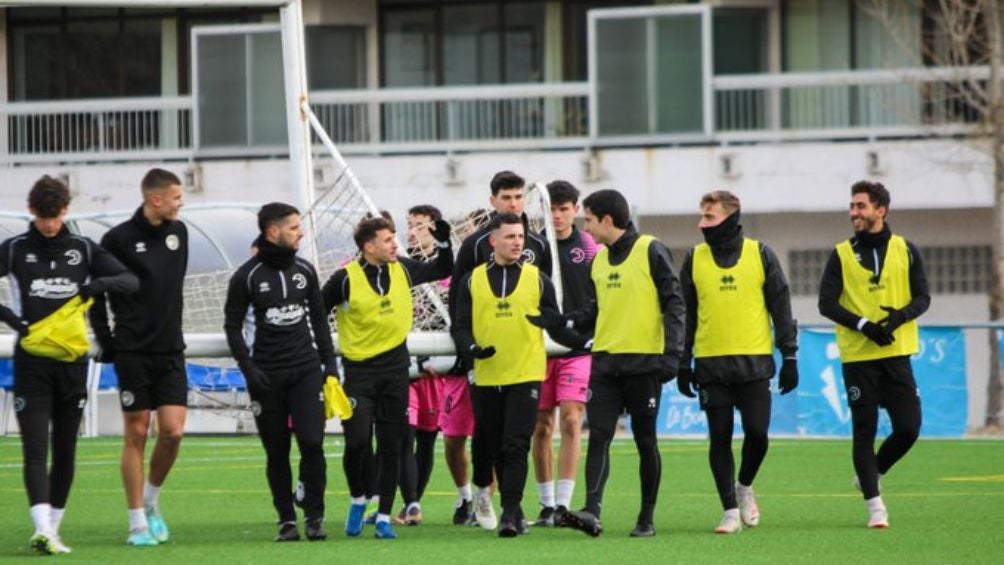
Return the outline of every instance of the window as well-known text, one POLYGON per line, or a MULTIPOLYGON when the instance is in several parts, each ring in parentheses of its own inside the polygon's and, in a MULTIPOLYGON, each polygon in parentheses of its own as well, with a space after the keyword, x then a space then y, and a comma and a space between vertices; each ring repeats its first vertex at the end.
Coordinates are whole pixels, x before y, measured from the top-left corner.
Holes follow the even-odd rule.
POLYGON ((389 87, 402 86, 463 85, 536 82, 543 81, 546 2, 484 1, 460 2, 443 0, 431 1, 418 5, 400 0, 384 0, 381 4, 381 24, 382 84, 389 87))
POLYGON ((307 26, 306 31, 306 51, 309 87, 313 90, 365 88, 367 82, 366 69, 366 42, 365 26, 307 26))
MULTIPOLYGON (((931 294, 981 294, 989 292, 992 277, 991 268, 992 251, 990 246, 950 246, 946 247, 919 247, 931 294)), ((787 275, 792 295, 808 296, 817 295, 824 268, 833 250, 831 247, 826 249, 800 250, 790 250, 787 275)))

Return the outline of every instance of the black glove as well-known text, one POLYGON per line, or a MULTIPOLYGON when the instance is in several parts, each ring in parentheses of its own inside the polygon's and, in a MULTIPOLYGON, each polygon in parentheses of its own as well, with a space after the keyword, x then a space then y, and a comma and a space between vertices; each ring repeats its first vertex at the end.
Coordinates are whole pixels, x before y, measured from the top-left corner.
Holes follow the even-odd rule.
POLYGON ((798 386, 799 378, 797 363, 797 359, 788 358, 783 359, 781 368, 779 374, 779 386, 780 394, 784 395, 792 391, 798 386))
POLYGON ((431 236, 439 243, 449 243, 452 230, 452 228, 450 224, 444 220, 440 219, 434 221, 433 227, 429 229, 431 236))
POLYGON ((527 315, 526 318, 531 324, 546 330, 556 330, 567 326, 568 318, 556 310, 548 308, 542 308, 539 315, 527 315))
POLYGON ((474 358, 483 360, 492 357, 496 352, 495 346, 490 346, 483 348, 475 344, 470 346, 470 353, 474 358))
POLYGON ((887 306, 879 306, 883 311, 887 312, 887 316, 877 323, 891 336, 894 331, 907 322, 906 316, 902 310, 887 306))
POLYGON ((682 368, 678 370, 677 383, 678 391, 683 395, 690 398, 696 398, 696 392, 693 383, 694 375, 693 370, 688 366, 682 368))
POLYGON ((894 342, 894 337, 881 326, 868 320, 862 327, 860 331, 867 337, 878 345, 883 347, 890 345, 894 342))
POLYGON ((114 348, 112 338, 98 339, 99 349, 98 353, 95 359, 96 361, 103 364, 111 364, 114 360, 114 348))
POLYGON ((239 366, 247 384, 249 392, 256 395, 260 393, 267 393, 270 388, 270 380, 264 372, 251 362, 247 361, 239 366))
POLYGON ((662 355, 662 369, 663 371, 660 378, 660 382, 664 384, 676 378, 680 367, 680 360, 678 356, 674 355, 662 355))

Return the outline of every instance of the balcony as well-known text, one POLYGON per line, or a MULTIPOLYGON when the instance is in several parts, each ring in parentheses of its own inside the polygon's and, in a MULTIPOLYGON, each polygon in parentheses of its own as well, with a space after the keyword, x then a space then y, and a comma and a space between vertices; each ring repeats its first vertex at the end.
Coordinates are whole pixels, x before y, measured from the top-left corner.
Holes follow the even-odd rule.
MULTIPOLYGON (((598 86, 592 82, 312 92, 310 99, 315 112, 341 151, 347 155, 466 151, 530 150, 641 145, 771 143, 810 140, 916 138, 982 134, 980 115, 966 95, 989 78, 988 67, 969 67, 718 76, 708 82, 709 95, 700 103, 704 113, 713 117, 709 130, 695 133, 658 133, 635 137, 600 135, 592 125, 598 86)), ((0 103, 0 161, 7 165, 67 162, 109 162, 135 160, 184 160, 206 158, 248 158, 285 152, 283 147, 238 146, 210 147, 200 144, 196 126, 199 118, 191 97, 146 98, 0 103)))

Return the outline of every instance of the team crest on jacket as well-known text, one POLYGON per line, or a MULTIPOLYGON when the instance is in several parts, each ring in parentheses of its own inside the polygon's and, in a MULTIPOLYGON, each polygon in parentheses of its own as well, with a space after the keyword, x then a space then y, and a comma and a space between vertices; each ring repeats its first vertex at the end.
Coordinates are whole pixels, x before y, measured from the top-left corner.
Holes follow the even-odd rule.
POLYGON ((295 284, 296 288, 301 290, 307 288, 307 280, 305 276, 301 273, 297 273, 292 276, 292 280, 295 284))
POLYGON ((165 245, 169 250, 174 251, 178 249, 180 245, 180 240, 176 234, 168 234, 165 239, 165 245))
POLYGON ((79 265, 82 261, 82 255, 80 251, 75 249, 65 251, 64 255, 67 259, 67 264, 73 266, 79 265))
POLYGON ((575 247, 570 250, 570 257, 572 262, 576 264, 580 264, 586 260, 586 252, 583 248, 575 247))
POLYGON ((526 263, 535 264, 536 256, 534 251, 528 248, 524 248, 522 255, 522 262, 526 263))

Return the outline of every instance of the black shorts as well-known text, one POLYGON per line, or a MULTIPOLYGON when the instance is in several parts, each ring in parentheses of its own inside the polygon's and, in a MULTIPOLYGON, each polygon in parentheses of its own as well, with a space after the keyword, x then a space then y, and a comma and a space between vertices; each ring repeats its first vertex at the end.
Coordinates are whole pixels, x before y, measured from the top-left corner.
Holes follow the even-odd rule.
POLYGON ((354 414, 358 413, 372 421, 408 425, 409 378, 407 369, 385 373, 357 373, 347 370, 343 385, 344 390, 353 408, 354 414))
POLYGON ((768 411, 771 403, 770 379, 761 379, 754 381, 731 384, 724 384, 710 383, 699 386, 698 396, 702 410, 714 407, 732 407, 741 409, 758 405, 767 407, 768 411))
POLYGON ((123 411, 127 412, 153 410, 166 405, 187 406, 188 392, 187 372, 183 353, 158 354, 129 352, 116 354, 114 362, 120 393, 120 404, 123 411))
POLYGON ((877 405, 884 407, 920 402, 919 392, 914 378, 909 356, 899 356, 883 359, 847 363, 843 364, 843 376, 848 406, 862 406, 877 405))
POLYGON ((625 411, 632 416, 647 416, 654 417, 658 414, 662 389, 661 374, 634 375, 625 377, 602 373, 593 372, 590 377, 589 388, 587 392, 587 409, 588 413, 609 415, 613 413, 620 414, 625 411))
POLYGON ((86 403, 87 395, 87 363, 40 362, 36 363, 14 361, 14 408, 16 412, 25 413, 40 411, 82 411, 86 403))

